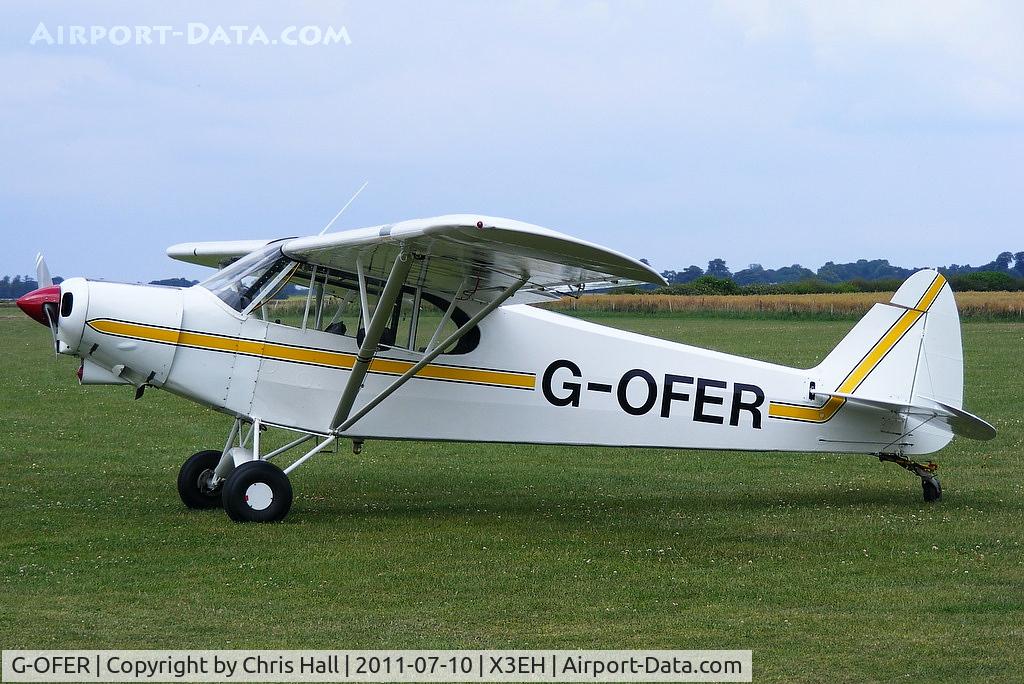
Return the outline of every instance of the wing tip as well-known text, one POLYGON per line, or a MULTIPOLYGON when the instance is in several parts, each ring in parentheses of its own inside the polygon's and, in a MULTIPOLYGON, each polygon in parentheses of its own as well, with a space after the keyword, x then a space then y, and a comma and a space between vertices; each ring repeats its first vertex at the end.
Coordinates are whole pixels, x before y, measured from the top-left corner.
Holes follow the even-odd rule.
POLYGON ((667 287, 670 285, 666 278, 660 273, 655 270, 650 264, 640 259, 633 259, 637 266, 642 269, 647 277, 635 279, 644 283, 663 287, 667 287))

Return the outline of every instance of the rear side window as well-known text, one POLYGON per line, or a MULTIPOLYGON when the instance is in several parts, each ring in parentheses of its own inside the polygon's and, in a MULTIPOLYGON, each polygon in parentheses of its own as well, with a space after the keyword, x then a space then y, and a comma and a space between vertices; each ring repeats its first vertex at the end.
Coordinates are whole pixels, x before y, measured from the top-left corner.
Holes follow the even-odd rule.
MULTIPOLYGON (((315 274, 310 266, 301 264, 281 292, 285 297, 264 303, 265 317, 281 324, 315 329, 354 338, 361 342, 365 331, 357 277, 353 274, 318 267, 315 274)), ((381 346, 424 352, 429 344, 438 344, 471 318, 456 304, 449 313, 450 300, 415 287, 406 287, 393 308, 381 338, 381 346)), ((480 330, 474 326, 444 354, 465 354, 476 348, 480 339, 480 330)), ((367 279, 367 300, 371 312, 375 309, 383 283, 374 279, 367 279)))

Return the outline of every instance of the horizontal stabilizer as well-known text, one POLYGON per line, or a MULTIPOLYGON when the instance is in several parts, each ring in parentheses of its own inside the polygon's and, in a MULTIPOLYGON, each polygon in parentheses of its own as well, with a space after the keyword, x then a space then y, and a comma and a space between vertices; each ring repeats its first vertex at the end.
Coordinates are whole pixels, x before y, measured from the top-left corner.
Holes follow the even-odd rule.
POLYGON ((843 399, 849 403, 921 417, 930 417, 936 419, 929 424, 939 423, 946 426, 952 434, 978 440, 989 440, 995 437, 996 431, 993 426, 981 418, 963 410, 926 397, 915 397, 915 403, 903 403, 840 392, 818 392, 815 393, 843 399))

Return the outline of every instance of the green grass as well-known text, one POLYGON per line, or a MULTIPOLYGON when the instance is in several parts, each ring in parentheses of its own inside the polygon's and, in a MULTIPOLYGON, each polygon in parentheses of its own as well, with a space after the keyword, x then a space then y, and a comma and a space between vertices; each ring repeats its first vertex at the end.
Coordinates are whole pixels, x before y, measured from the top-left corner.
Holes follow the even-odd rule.
MULTIPOLYGON (((128 388, 79 388, 70 359, 53 360, 46 330, 9 308, 0 309, 0 502, 3 524, 0 536, 0 644, 3 648, 184 647, 368 648, 549 647, 580 648, 751 648, 757 681, 1021 681, 1024 677, 1024 591, 1020 356, 1024 325, 1005 323, 965 323, 968 407, 995 423, 1001 435, 989 444, 958 440, 939 455, 946 500, 925 506, 916 477, 866 457, 811 454, 757 454, 374 442, 359 457, 345 451, 313 460, 293 477, 297 500, 285 525, 232 525, 221 511, 189 512, 178 502, 174 481, 180 462, 193 451, 221 445, 227 426, 222 417, 156 390, 135 403, 128 388)), ((811 366, 842 337, 852 323, 635 316, 607 319, 613 325, 779 362, 811 366)))

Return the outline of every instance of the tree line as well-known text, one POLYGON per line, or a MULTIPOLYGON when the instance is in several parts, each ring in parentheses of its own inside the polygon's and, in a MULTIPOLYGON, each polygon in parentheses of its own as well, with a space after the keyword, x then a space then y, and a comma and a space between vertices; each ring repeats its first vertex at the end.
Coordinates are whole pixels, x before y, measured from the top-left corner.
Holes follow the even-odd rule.
MULTIPOLYGON (((767 269, 756 263, 734 273, 729 268, 725 260, 717 258, 708 262, 706 269, 693 265, 681 270, 666 270, 661 273, 670 284, 659 291, 693 294, 768 293, 818 293, 860 291, 890 291, 896 289, 900 283, 920 268, 906 268, 893 265, 884 259, 867 260, 845 263, 827 262, 815 271, 796 264, 775 269, 767 269)), ((1014 253, 1007 251, 999 253, 992 262, 978 266, 952 264, 938 268, 950 281, 956 291, 1009 291, 1024 290, 1024 250, 1014 253)), ((0 278, 0 299, 15 299, 38 288, 36 280, 30 276, 17 275, 0 278)), ((182 287, 194 286, 198 281, 181 278, 153 280, 148 284, 182 287)), ((299 293, 299 289, 289 286, 289 290, 278 295, 282 297, 299 293)), ((62 278, 55 277, 53 282, 60 283, 62 278)))
MULTIPOLYGON (((31 276, 24 276, 18 275, 13 277, 5 275, 0 281, 0 300, 16 299, 38 288, 37 280, 31 276)), ((147 284, 174 287, 189 287, 198 283, 200 281, 181 278, 169 278, 151 281, 147 284)), ((300 293, 299 289, 292 285, 287 285, 278 292, 275 298, 285 298, 300 293)), ((53 277, 54 283, 60 283, 63 279, 59 277, 53 277)), ((304 293, 305 289, 300 291, 304 293)))
MULTIPOLYGON (((658 291, 694 294, 786 293, 817 293, 863 291, 888 291, 896 289, 900 283, 921 268, 907 268, 893 265, 884 259, 867 260, 845 263, 827 262, 815 271, 797 264, 776 269, 766 269, 760 264, 751 264, 746 268, 733 273, 722 258, 709 260, 706 270, 694 265, 681 270, 667 270, 662 272, 670 287, 658 291)), ((937 268, 950 282, 955 290, 968 291, 1007 291, 1024 290, 1024 251, 1014 252, 1002 252, 991 262, 978 266, 952 264, 937 268)))
MULTIPOLYGON (((0 299, 16 299, 21 296, 38 288, 37 280, 30 276, 25 276, 17 275, 13 277, 9 276, 4 276, 0 281, 0 299)), ((53 277, 54 283, 60 283, 63 279, 59 277, 53 277)))
MULTIPOLYGON (((37 280, 31 276, 17 275, 13 276, 5 275, 0 280, 0 300, 16 299, 38 288, 37 280)), ((152 281, 148 284, 187 287, 197 283, 197 281, 180 278, 152 281)), ((61 283, 64 279, 56 276, 52 278, 55 284, 61 283)))

